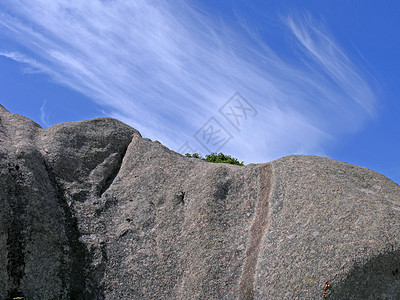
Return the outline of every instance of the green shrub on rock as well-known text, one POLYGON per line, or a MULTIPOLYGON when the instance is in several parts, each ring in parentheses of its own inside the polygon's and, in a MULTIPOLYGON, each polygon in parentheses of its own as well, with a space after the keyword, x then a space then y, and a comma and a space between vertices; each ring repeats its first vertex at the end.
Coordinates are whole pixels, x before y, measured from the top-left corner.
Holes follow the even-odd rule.
POLYGON ((219 163, 226 163, 243 166, 243 162, 244 161, 240 162, 235 158, 231 157, 230 155, 226 155, 222 153, 212 153, 205 156, 207 157, 203 158, 197 153, 189 154, 191 153, 186 153, 185 155, 186 157, 195 158, 199 158, 208 162, 219 163))

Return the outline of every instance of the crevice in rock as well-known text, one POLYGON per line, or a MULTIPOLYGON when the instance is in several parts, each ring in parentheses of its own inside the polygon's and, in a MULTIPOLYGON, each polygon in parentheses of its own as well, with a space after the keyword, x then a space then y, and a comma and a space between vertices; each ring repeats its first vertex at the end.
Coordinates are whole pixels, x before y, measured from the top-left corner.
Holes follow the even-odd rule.
POLYGON ((268 217, 269 203, 272 187, 272 167, 271 163, 269 163, 259 167, 258 172, 258 194, 253 221, 250 230, 250 235, 246 251, 246 256, 241 275, 239 286, 239 299, 244 299, 249 300, 254 299, 254 287, 256 272, 257 261, 261 247, 262 239, 267 229, 268 223, 268 217))
POLYGON ((69 263, 60 266, 60 278, 62 281, 64 286, 63 288, 68 291, 67 299, 104 299, 104 293, 99 287, 98 283, 93 281, 92 278, 88 278, 91 258, 87 249, 83 243, 79 241, 80 234, 78 227, 77 220, 70 208, 65 197, 65 192, 62 186, 57 182, 57 178, 49 165, 44 160, 44 164, 48 174, 48 176, 52 185, 55 189, 58 203, 63 210, 65 219, 65 230, 68 242, 69 249, 69 263))
POLYGON ((175 203, 178 204, 185 204, 185 192, 183 191, 181 191, 175 195, 175 203))
POLYGON ((119 157, 118 161, 114 167, 114 169, 110 174, 104 181, 104 183, 103 187, 100 188, 99 195, 97 196, 101 197, 110 187, 113 183, 115 179, 119 173, 123 162, 123 160, 126 154, 129 144, 123 149, 123 150, 119 157))
POLYGON ((7 258, 7 272, 10 279, 11 287, 8 293, 8 298, 11 299, 15 297, 22 297, 23 295, 20 289, 21 280, 25 275, 25 246, 24 227, 21 218, 25 212, 25 203, 23 195, 23 184, 22 186, 23 179, 22 174, 18 172, 19 167, 15 166, 9 164, 9 173, 14 183, 10 188, 8 195, 10 210, 10 217, 7 235, 7 247, 8 251, 7 258))
POLYGON ((8 231, 8 236, 7 240, 8 252, 7 258, 8 258, 7 270, 8 274, 11 279, 11 284, 12 288, 9 292, 9 298, 20 297, 22 296, 20 289, 19 290, 21 281, 25 274, 25 260, 24 249, 25 245, 24 238, 22 233, 23 229, 20 221, 16 220, 14 216, 8 231))

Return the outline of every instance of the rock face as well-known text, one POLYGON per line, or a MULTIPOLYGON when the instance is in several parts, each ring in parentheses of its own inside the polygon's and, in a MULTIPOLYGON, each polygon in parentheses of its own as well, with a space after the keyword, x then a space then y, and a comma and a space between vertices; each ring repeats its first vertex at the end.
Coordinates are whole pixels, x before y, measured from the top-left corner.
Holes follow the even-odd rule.
POLYGON ((330 159, 312 156, 291 156, 264 164, 251 164, 244 167, 210 163, 182 156, 158 143, 142 138, 139 132, 114 119, 102 118, 79 122, 59 124, 46 130, 23 116, 10 113, 0 106, 0 299, 11 299, 18 296, 30 299, 373 299, 400 299, 400 187, 385 177, 370 170, 330 159))

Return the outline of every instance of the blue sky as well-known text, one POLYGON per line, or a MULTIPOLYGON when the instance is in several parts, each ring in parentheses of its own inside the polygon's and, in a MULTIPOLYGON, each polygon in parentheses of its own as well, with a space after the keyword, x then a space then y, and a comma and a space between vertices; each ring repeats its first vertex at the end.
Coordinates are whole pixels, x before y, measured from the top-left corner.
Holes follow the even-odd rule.
POLYGON ((0 103, 12 112, 27 116, 46 128, 56 123, 74 121, 104 116, 114 117, 138 129, 144 136, 160 142, 179 153, 194 151, 204 154, 222 151, 248 163, 266 162, 290 154, 311 154, 325 156, 366 167, 382 173, 398 183, 400 179, 400 67, 400 1, 310 1, 263 1, 259 0, 213 1, 122 1, 115 0, 91 1, 5 0, 0 3, 0 103))

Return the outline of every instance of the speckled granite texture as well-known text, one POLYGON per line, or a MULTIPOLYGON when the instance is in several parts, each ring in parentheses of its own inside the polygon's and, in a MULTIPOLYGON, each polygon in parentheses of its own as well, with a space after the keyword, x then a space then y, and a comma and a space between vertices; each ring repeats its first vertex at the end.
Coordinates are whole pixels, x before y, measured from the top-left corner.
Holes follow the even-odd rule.
POLYGON ((114 119, 104 118, 61 124, 45 129, 25 117, 10 113, 0 106, 0 300, 20 296, 28 299, 350 299, 400 299, 400 187, 382 175, 367 169, 326 158, 311 156, 289 156, 269 163, 240 166, 207 163, 201 160, 184 157, 158 143, 142 138, 138 131, 114 119))

